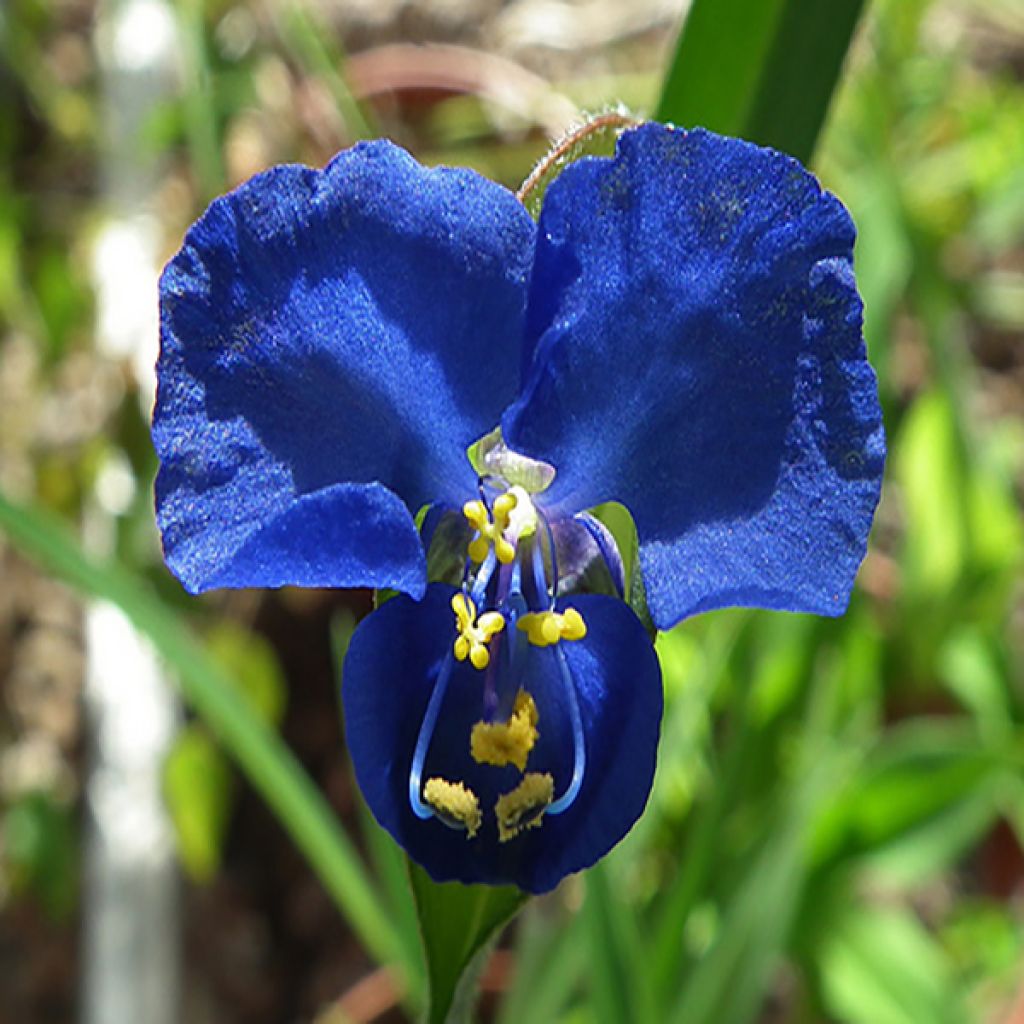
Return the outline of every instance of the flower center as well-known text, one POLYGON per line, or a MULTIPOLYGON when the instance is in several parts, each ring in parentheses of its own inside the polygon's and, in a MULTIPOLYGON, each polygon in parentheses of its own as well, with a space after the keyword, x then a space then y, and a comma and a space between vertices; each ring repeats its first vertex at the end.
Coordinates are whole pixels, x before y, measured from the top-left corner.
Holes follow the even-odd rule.
POLYGON ((482 485, 479 499, 465 503, 462 513, 473 533, 467 545, 461 589, 453 595, 454 633, 451 651, 443 663, 420 728, 409 778, 409 800, 415 814, 464 830, 470 840, 478 835, 486 819, 479 793, 487 790, 499 841, 508 842, 529 829, 539 828, 547 816, 563 813, 575 800, 581 787, 586 761, 585 742, 576 687, 562 644, 582 640, 588 631, 582 615, 574 606, 556 610, 559 583, 557 554, 552 529, 526 489, 517 484, 502 491, 490 502, 482 485), (465 738, 474 767, 465 778, 424 777, 428 755, 455 663, 468 662, 480 675, 480 716, 465 738), (538 685, 560 689, 546 705, 567 721, 541 721, 538 685), (555 783, 557 763, 565 767, 571 752, 572 772, 561 794, 556 797, 555 783), (536 658, 550 658, 548 673, 517 683, 515 678, 537 668, 536 658), (537 748, 544 729, 551 730, 545 746, 537 748), (564 738, 565 752, 551 741, 556 735, 564 738))

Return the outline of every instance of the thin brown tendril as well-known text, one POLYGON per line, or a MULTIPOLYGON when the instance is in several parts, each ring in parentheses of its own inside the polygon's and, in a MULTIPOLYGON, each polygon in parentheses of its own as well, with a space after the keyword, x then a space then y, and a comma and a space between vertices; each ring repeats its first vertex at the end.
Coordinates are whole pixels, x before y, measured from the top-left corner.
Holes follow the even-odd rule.
POLYGON ((593 134, 611 129, 623 130, 641 123, 641 119, 619 111, 610 111, 596 116, 583 125, 570 131, 554 144, 552 149, 541 159, 516 193, 517 199, 525 205, 531 193, 543 182, 545 178, 573 149, 593 134))

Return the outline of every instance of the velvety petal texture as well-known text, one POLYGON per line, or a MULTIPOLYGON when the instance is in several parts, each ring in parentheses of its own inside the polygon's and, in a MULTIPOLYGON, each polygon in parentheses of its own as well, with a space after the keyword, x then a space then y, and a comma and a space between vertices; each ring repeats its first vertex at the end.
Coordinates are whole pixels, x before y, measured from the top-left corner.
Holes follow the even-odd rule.
MULTIPOLYGON (((432 818, 423 821, 411 811, 408 794, 409 776, 420 727, 440 671, 450 655, 454 636, 450 586, 433 584, 419 603, 401 595, 387 602, 356 628, 345 662, 343 692, 347 740, 358 782, 378 822, 438 881, 516 885, 534 893, 551 889, 567 874, 588 867, 613 847, 626 833, 643 810, 652 783, 662 708, 660 669, 652 646, 640 622, 620 600, 585 594, 564 602, 581 613, 589 628, 584 640, 560 643, 576 688, 586 744, 586 767, 578 797, 566 811, 504 843, 499 841, 493 811, 498 796, 514 788, 520 776, 517 768, 480 765, 470 757, 469 732, 481 715, 482 673, 465 662, 455 664, 422 776, 467 782, 479 796, 484 821, 475 839, 432 818)), ((573 769, 572 725, 556 649, 528 647, 522 680, 537 704, 539 738, 526 770, 553 772, 556 796, 567 788, 573 769)))
POLYGON ((359 145, 341 154, 323 171, 297 166, 275 167, 214 202, 192 229, 161 279, 161 350, 153 434, 161 465, 155 489, 167 563, 191 592, 219 586, 390 585, 420 594, 425 584, 424 560, 410 513, 438 498, 461 502, 476 485, 464 449, 495 424, 518 382, 526 287, 534 246, 535 226, 511 193, 469 171, 423 168, 402 150, 384 141, 359 145))
POLYGON ((853 226, 843 206, 792 158, 735 139, 648 124, 623 135, 613 159, 584 159, 568 167, 549 188, 542 213, 531 289, 524 391, 503 417, 504 437, 513 448, 556 465, 558 474, 546 502, 565 513, 608 500, 620 500, 634 515, 641 544, 640 555, 652 616, 661 629, 699 611, 731 604, 838 614, 845 608, 879 495, 885 445, 874 374, 865 360, 859 301, 852 272, 853 226))

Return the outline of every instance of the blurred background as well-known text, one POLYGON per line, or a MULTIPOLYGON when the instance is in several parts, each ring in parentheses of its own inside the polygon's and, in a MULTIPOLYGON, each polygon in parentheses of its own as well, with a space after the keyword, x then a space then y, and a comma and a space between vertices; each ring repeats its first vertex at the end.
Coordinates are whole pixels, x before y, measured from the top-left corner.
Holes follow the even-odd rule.
MULTIPOLYGON (((363 810, 346 760, 337 699, 338 655, 371 596, 323 591, 236 592, 189 600, 162 566, 152 515, 153 454, 147 436, 156 340, 156 274, 211 197, 277 161, 323 162, 358 138, 386 134, 426 161, 472 166, 514 188, 581 110, 654 110, 686 4, 681 0, 79 0, 5 0, 0 5, 0 493, 6 510, 0 520, 0 1023, 408 1021, 422 1002, 424 981, 402 861, 363 810)), ((874 0, 865 6, 813 164, 854 213, 869 354, 879 373, 891 455, 873 542, 847 617, 836 621, 739 610, 702 616, 659 638, 668 699, 656 785, 646 817, 606 862, 527 908, 483 967, 481 1016, 498 1022, 850 1022, 860 1024, 1024 1023, 1024 160, 1024 6, 1017 0, 874 0)))

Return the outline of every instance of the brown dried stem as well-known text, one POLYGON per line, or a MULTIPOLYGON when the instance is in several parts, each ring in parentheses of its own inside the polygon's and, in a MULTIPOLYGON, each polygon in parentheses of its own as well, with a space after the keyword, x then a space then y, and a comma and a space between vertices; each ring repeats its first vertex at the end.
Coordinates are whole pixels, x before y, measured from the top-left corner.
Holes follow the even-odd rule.
POLYGON ((519 201, 525 205, 527 199, 557 164, 567 156, 573 149, 584 141, 591 135, 611 129, 625 130, 640 123, 640 119, 620 111, 610 111, 594 117, 581 126, 566 133, 538 163, 522 185, 516 194, 519 201))

